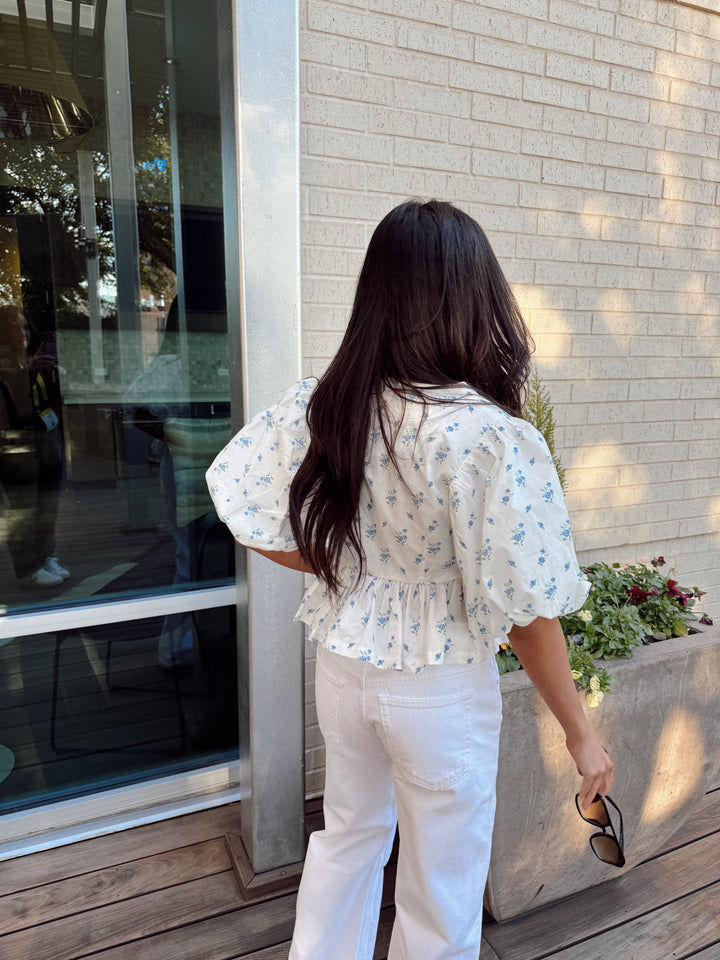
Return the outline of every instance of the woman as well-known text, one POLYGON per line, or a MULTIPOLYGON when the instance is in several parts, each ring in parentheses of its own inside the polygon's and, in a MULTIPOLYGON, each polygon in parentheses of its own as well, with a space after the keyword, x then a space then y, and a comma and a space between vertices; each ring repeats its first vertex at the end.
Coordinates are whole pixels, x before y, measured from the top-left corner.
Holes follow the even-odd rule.
POLYGON ((501 706, 494 652, 509 638, 522 664, 561 724, 581 777, 580 801, 583 807, 612 787, 612 763, 586 722, 572 679, 558 616, 583 606, 588 587, 578 568, 559 482, 544 439, 520 417, 531 344, 515 300, 482 230, 470 217, 447 203, 408 201, 390 212, 374 231, 360 276, 350 322, 340 349, 318 384, 299 383, 272 409, 251 421, 216 459, 207 476, 218 512, 239 541, 281 564, 317 574, 298 612, 317 644, 316 696, 319 722, 326 744, 325 829, 311 836, 300 890, 290 960, 369 960, 372 956, 385 866, 398 822, 400 842, 390 960, 477 960, 481 936, 482 897, 490 855, 501 706))
POLYGON ((7 524, 7 542, 18 584, 24 588, 59 588, 70 576, 70 572, 62 566, 56 554, 55 530, 63 475, 64 452, 59 414, 60 404, 57 362, 40 348, 31 353, 31 327, 21 309, 13 304, 0 307, 0 481, 9 505, 7 524))

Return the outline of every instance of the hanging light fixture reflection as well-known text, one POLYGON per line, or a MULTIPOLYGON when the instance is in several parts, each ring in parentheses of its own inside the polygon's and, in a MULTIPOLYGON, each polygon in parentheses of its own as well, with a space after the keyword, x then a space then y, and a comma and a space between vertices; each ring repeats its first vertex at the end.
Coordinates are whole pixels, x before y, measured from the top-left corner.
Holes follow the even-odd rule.
MULTIPOLYGON (((18 19, 4 17, 0 29, 0 140, 22 140, 39 143, 59 143, 84 136, 93 128, 93 121, 75 81, 62 56, 53 33, 52 3, 45 4, 49 20, 27 20, 24 0, 17 0, 18 19)), ((77 39, 73 30, 73 43, 77 39)))

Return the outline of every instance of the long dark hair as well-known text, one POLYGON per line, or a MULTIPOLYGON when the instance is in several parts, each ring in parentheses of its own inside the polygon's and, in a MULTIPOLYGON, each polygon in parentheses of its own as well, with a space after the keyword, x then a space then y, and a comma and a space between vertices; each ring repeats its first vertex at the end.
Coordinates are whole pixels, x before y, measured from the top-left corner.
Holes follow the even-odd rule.
MULTIPOLYGON (((363 565, 364 558, 357 521, 368 439, 373 421, 377 417, 392 463, 398 468, 384 411, 383 392, 389 387, 401 395, 419 385, 445 386, 465 382, 490 401, 519 417, 529 368, 532 343, 514 297, 481 227, 468 215, 447 202, 410 200, 390 211, 374 230, 360 275, 349 323, 339 350, 313 392, 306 412, 312 442, 290 488, 290 523, 301 554, 334 593, 342 587, 338 577, 341 555, 347 543, 363 565)), ((432 402, 432 397, 421 393, 424 402, 432 402)))

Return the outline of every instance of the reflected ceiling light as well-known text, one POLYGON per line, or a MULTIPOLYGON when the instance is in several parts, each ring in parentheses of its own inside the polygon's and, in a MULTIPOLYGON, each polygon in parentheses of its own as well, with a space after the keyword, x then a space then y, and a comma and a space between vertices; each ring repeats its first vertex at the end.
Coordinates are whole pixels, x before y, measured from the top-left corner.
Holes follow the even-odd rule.
MULTIPOLYGON (((22 140, 37 143, 60 143, 84 136, 93 128, 93 121, 72 75, 66 65, 53 34, 51 25, 43 21, 29 21, 23 14, 16 21, 3 22, 0 31, 0 140, 22 140)), ((24 4, 19 2, 18 6, 24 14, 24 4)))

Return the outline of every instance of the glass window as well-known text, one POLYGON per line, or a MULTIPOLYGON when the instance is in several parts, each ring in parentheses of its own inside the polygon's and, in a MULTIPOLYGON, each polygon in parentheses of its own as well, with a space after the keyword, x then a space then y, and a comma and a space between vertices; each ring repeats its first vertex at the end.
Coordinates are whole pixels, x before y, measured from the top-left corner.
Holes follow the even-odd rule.
MULTIPOLYGON (((234 578, 234 542, 215 514, 205 485, 204 471, 231 435, 218 45, 230 26, 219 22, 216 3, 181 0, 103 0, 88 2, 0 0, 0 612, 21 614, 38 609, 187 591, 234 578)), ((165 600, 161 617, 0 641, 0 812, 238 757, 237 661, 234 607, 171 614, 165 600)))
POLYGON ((45 5, 7 2, 1 6, 0 121, 0 427, 0 601, 11 611, 36 605, 187 588, 232 575, 232 552, 207 532, 216 522, 204 480, 205 468, 230 435, 217 22, 214 3, 198 5, 186 0, 141 0, 49 5, 54 14, 49 23, 45 5))
POLYGON ((182 668, 164 669, 157 659, 157 643, 163 629, 163 617, 20 638, 0 644, 0 815, 47 803, 238 758, 237 680, 233 607, 192 612, 196 655, 182 668))

